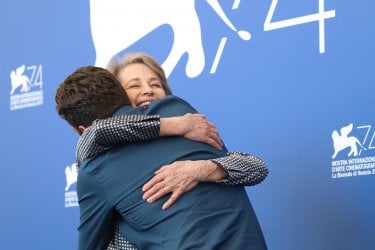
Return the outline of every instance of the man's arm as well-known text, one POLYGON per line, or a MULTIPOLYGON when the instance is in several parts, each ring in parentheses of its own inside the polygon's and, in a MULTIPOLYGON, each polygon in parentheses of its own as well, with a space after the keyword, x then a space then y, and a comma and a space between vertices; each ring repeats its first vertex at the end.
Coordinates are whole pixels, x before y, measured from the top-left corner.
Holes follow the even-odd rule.
POLYGON ((108 244, 113 233, 114 224, 113 211, 107 199, 103 188, 98 181, 95 180, 95 177, 88 173, 80 172, 77 181, 77 193, 79 201, 80 215, 80 224, 78 229, 79 233, 78 250, 105 249, 108 244))
POLYGON ((171 194, 168 200, 163 204, 162 208, 167 209, 183 194, 191 190, 200 182, 215 182, 224 185, 255 185, 263 181, 268 174, 268 170, 264 162, 258 157, 245 153, 233 152, 224 157, 210 160, 182 161, 177 161, 162 167, 155 172, 155 176, 143 186, 142 192, 144 192, 143 199, 150 203, 155 201, 168 194, 171 194))

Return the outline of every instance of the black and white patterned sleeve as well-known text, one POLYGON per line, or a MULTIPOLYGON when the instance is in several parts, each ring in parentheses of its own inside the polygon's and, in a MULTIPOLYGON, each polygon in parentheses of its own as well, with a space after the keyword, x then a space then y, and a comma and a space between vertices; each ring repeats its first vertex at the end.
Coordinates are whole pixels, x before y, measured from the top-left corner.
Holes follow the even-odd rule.
POLYGON ((114 230, 114 234, 107 248, 107 250, 137 250, 137 248, 132 244, 123 236, 119 230, 118 226, 116 226, 114 230))
POLYGON ((76 160, 78 167, 82 162, 83 160, 87 158, 108 150, 113 145, 119 143, 129 143, 139 141, 146 141, 158 138, 160 133, 160 119, 159 115, 121 115, 108 118, 107 119, 95 120, 91 126, 86 129, 79 139, 76 149, 76 160))
POLYGON ((92 125, 95 127, 95 143, 99 145, 105 146, 109 146, 117 143, 121 143, 142 141, 146 141, 158 138, 160 131, 160 119, 159 115, 121 115, 119 116, 115 116, 105 119, 99 120, 95 120, 92 125))
POLYGON ((210 160, 220 165, 228 172, 228 176, 222 180, 216 182, 219 184, 226 185, 241 185, 250 186, 255 185, 261 183, 265 179, 268 174, 268 169, 263 160, 258 157, 246 153, 238 152, 230 152, 227 156, 210 160))

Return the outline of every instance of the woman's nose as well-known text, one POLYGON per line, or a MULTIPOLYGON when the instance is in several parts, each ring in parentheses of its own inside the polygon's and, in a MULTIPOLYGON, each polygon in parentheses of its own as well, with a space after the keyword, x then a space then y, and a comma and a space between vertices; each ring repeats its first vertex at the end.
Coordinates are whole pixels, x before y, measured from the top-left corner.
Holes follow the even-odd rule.
POLYGON ((142 88, 142 94, 151 94, 152 93, 152 89, 151 86, 147 85, 149 84, 144 84, 142 88))

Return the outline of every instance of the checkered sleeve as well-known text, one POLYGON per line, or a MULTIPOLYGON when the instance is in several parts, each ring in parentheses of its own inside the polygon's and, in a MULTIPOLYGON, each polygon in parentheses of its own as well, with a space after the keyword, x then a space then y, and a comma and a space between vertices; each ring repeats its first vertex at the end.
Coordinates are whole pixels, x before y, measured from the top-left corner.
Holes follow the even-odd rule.
POLYGON ((114 230, 114 234, 107 248, 107 250, 137 250, 137 248, 132 244, 123 236, 119 230, 118 226, 116 226, 114 230))
POLYGON ((81 164, 84 159, 103 152, 109 149, 112 145, 120 143, 127 143, 131 142, 152 140, 158 138, 160 133, 160 119, 159 115, 121 115, 119 116, 115 116, 105 119, 94 121, 92 125, 86 129, 79 139, 76 149, 76 157, 77 167, 81 164))
POLYGON ((106 119, 94 121, 93 126, 96 126, 95 133, 95 144, 105 146, 109 146, 118 143, 130 142, 145 141, 155 139, 159 137, 160 129, 160 120, 159 115, 122 115, 118 116, 114 116, 106 119))
POLYGON ((261 183, 265 179, 268 174, 268 169, 263 160, 258 157, 246 153, 238 152, 230 152, 227 156, 215 159, 212 159, 212 161, 222 166, 228 172, 228 176, 222 180, 216 182, 219 184, 226 185, 241 185, 250 186, 255 185, 261 183))

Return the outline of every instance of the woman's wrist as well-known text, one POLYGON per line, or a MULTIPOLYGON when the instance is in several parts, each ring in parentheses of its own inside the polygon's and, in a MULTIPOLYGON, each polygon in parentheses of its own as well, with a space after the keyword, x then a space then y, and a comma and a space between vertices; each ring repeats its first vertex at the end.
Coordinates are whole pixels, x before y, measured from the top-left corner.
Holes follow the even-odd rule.
POLYGON ((215 182, 221 180, 227 176, 228 176, 228 172, 220 165, 217 163, 210 160, 202 160, 203 164, 204 170, 207 174, 206 175, 205 181, 211 182, 215 182))
POLYGON ((183 135, 185 133, 183 124, 181 124, 181 117, 169 117, 167 118, 160 118, 160 134, 159 132, 160 137, 167 136, 183 135))

